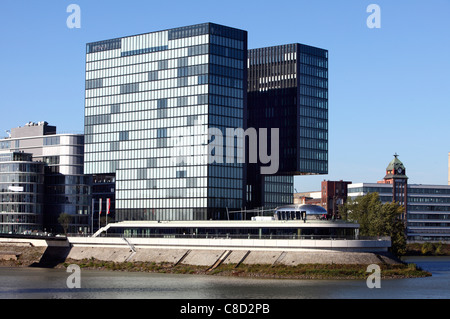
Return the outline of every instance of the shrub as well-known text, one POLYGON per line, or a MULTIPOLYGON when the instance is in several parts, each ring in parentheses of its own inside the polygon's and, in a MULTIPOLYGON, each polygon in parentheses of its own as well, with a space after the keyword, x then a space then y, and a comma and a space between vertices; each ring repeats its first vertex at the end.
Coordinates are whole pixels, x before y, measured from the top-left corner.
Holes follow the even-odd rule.
POLYGON ((427 242, 423 244, 421 248, 421 253, 424 255, 429 255, 433 253, 434 251, 434 247, 432 243, 428 242, 427 242))

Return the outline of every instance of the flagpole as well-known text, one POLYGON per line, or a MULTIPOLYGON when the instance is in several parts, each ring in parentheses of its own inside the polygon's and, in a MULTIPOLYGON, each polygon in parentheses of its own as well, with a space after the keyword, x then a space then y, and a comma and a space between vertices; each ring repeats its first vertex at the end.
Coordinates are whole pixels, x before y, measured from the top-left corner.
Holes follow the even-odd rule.
MULTIPOLYGON (((107 198, 106 205, 107 206, 106 211, 106 227, 108 224, 108 216, 110 212, 110 198, 107 198)), ((107 228, 106 230, 106 236, 107 234, 107 228)))
POLYGON ((100 219, 101 217, 101 212, 102 206, 101 208, 102 204, 102 200, 100 197, 99 202, 99 230, 101 227, 100 219))
POLYGON ((91 213, 91 231, 93 235, 94 233, 94 227, 93 229, 94 225, 94 198, 92 198, 91 209, 92 210, 91 213))

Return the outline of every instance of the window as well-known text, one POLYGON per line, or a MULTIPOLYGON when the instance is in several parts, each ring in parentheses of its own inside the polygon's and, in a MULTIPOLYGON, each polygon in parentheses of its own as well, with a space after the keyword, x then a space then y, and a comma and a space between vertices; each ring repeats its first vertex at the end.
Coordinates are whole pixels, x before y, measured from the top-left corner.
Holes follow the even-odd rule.
POLYGON ((146 179, 147 177, 147 169, 138 169, 137 172, 137 178, 140 179, 146 179))
POLYGON ((167 108, 167 99, 165 98, 163 99, 161 99, 157 101, 157 107, 158 109, 167 108))
POLYGON ((58 156, 47 156, 49 157, 45 157, 44 156, 43 161, 46 163, 50 165, 58 165, 60 162, 60 157, 58 156))
POLYGON ((188 66, 188 58, 186 57, 182 57, 184 58, 179 58, 178 61, 178 67, 184 67, 188 66))
POLYGON ((120 87, 120 94, 125 94, 139 92, 139 83, 130 83, 128 84, 122 84, 120 87))
POLYGON ((164 70, 168 68, 168 60, 164 60, 162 61, 158 61, 158 70, 164 70))
POLYGON ((160 138, 166 138, 167 136, 167 129, 165 128, 159 128, 161 129, 157 129, 157 137, 160 138))
POLYGON ((44 140, 44 145, 47 146, 52 145, 56 145, 60 144, 60 137, 58 136, 54 136, 50 137, 45 137, 44 140))
POLYGON ((155 158, 151 158, 147 159, 147 166, 150 168, 156 168, 157 166, 157 159, 155 158))
POLYGON ((157 187, 157 181, 152 179, 148 179, 150 180, 147 180, 147 188, 152 189, 156 189, 157 187))
POLYGON ((0 142, 0 149, 9 149, 10 147, 10 141, 4 141, 0 142))
POLYGON ((110 145, 110 151, 116 151, 120 150, 119 146, 119 142, 111 142, 110 145))
POLYGON ((129 140, 129 132, 127 131, 122 131, 124 132, 119 132, 119 140, 121 141, 125 141, 129 140))
POLYGON ((184 170, 182 171, 177 171, 176 173, 176 177, 179 178, 185 178, 187 174, 188 173, 184 170))
POLYGON ((197 187, 197 178, 188 178, 187 181, 186 186, 189 187, 197 187))
POLYGON ((113 114, 120 113, 120 104, 115 104, 111 105, 111 113, 113 114))
POLYGON ((208 75, 199 75, 198 78, 198 84, 200 85, 204 84, 208 84, 208 75))
POLYGON ((158 80, 158 71, 152 71, 148 73, 148 79, 149 81, 153 81, 158 80))
POLYGON ((86 83, 86 89, 94 89, 103 87, 103 79, 93 79, 91 80, 87 80, 86 83))

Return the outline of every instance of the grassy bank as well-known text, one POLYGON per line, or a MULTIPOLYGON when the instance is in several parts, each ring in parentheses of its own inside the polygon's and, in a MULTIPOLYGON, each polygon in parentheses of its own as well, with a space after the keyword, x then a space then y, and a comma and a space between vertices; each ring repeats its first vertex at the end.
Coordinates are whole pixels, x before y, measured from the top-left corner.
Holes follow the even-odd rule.
MULTIPOLYGON (((69 260, 57 267, 66 267, 71 263, 77 264, 84 269, 142 272, 181 274, 196 274, 222 276, 230 276, 264 278, 306 279, 366 279, 370 273, 366 272, 367 265, 313 264, 302 264, 294 266, 278 265, 251 265, 241 264, 237 268, 235 264, 223 264, 216 268, 210 271, 208 266, 183 265, 185 264, 176 265, 168 263, 161 264, 152 262, 127 262, 121 263, 100 261, 93 259, 86 259, 81 261, 69 260)), ((400 264, 394 265, 384 264, 380 264, 382 278, 411 278, 431 276, 429 272, 423 271, 414 264, 400 264)))
MULTIPOLYGON (((210 271, 208 266, 199 266, 182 264, 176 265, 169 263, 139 262, 122 262, 102 261, 94 259, 74 260, 66 259, 64 263, 55 263, 56 267, 62 268, 66 267, 70 264, 77 264, 84 269, 89 269, 119 271, 145 272, 162 273, 185 274, 198 274, 218 276, 234 276, 268 278, 316 279, 366 279, 370 273, 366 272, 367 265, 359 264, 300 264, 295 266, 262 264, 258 265, 242 264, 238 266, 235 264, 223 264, 216 268, 210 271)), ((6 246, 0 245, 0 252, 12 252, 18 255, 17 260, 0 260, 0 266, 7 267, 28 267, 32 266, 41 267, 49 266, 40 264, 46 248, 40 247, 28 247, 6 246)), ((431 276, 431 274, 420 269, 413 264, 392 264, 380 263, 381 272, 382 278, 406 278, 431 276)), ((439 252, 439 249, 435 249, 434 253, 439 252)))

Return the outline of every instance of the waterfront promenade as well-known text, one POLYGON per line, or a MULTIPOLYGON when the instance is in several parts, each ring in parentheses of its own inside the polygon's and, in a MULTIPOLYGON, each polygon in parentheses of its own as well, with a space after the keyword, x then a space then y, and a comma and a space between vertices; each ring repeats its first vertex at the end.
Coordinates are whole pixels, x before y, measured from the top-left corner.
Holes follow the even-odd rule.
POLYGON ((390 245, 390 240, 386 239, 355 240, 311 239, 274 239, 210 238, 164 238, 86 237, 70 236, 66 238, 0 238, 0 252, 8 253, 10 257, 15 254, 19 257, 25 251, 35 249, 37 254, 41 254, 40 262, 60 263, 66 260, 74 260, 93 259, 102 261, 123 262, 147 262, 181 264, 215 267, 221 264, 275 264, 294 266, 300 264, 355 264, 394 263, 398 262, 387 253, 387 249, 390 245))

